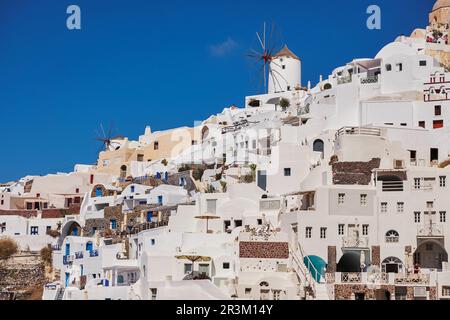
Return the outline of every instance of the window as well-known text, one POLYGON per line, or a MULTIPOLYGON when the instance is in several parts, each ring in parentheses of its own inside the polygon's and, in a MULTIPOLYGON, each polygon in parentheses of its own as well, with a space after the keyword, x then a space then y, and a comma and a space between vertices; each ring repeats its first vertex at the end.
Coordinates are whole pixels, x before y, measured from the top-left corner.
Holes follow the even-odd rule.
POLYGON ((396 72, 400 72, 403 71, 403 65, 402 63, 398 63, 394 66, 396 67, 396 72))
POLYGON ((446 296, 446 297, 450 296, 450 286, 442 286, 442 296, 446 296))
POLYGON ((250 288, 245 288, 245 294, 247 295, 251 294, 251 290, 253 289, 250 288))
POLYGON ((425 121, 419 121, 418 126, 424 128, 426 127, 425 121))
POLYGON ((75 193, 78 193, 76 194, 80 193, 80 189, 78 188, 76 188, 75 193))
POLYGON ((387 202, 382 202, 381 205, 381 213, 387 213, 387 202))
POLYGON ((37 226, 33 226, 31 227, 30 228, 30 234, 33 235, 38 235, 38 228, 37 226))
POLYGON ((399 213, 403 213, 404 211, 404 202, 398 202, 397 205, 397 212, 399 213))
POLYGON ((312 227, 306 227, 305 232, 306 230, 305 237, 309 239, 310 238, 312 237, 312 227))
POLYGON ((426 66, 427 65, 427 61, 425 60, 420 60, 419 62, 419 66, 426 66))
POLYGON ((114 230, 118 229, 117 228, 117 220, 113 219, 111 220, 110 221, 111 229, 114 230))
POLYGON ((257 219, 257 225, 262 225, 262 221, 263 223, 262 219, 257 219))
POLYGON ((444 127, 444 123, 443 120, 434 120, 433 123, 433 129, 437 129, 442 128, 444 127))
POLYGON ((158 289, 154 288, 149 289, 151 290, 151 300, 156 300, 157 294, 157 290, 158 289))
POLYGON ((398 243, 399 241, 399 234, 398 232, 394 230, 391 230, 387 232, 385 236, 387 244, 388 243, 398 243))
POLYGON ((156 141, 154 143, 154 150, 158 150, 159 148, 159 143, 160 142, 156 141))
POLYGON ((446 176, 440 176, 439 179, 440 183, 440 187, 446 187, 446 176))
POLYGON ((427 201, 427 209, 433 209, 434 205, 434 202, 432 201, 427 201))
POLYGON ((434 108, 434 112, 435 116, 440 116, 442 114, 441 105, 435 105, 434 108))
POLYGON ((320 230, 320 238, 322 239, 326 239, 326 234, 327 228, 325 227, 321 227, 320 230))
POLYGON ((414 178, 414 189, 421 189, 421 178, 414 178))
POLYGON ((135 186, 131 186, 130 188, 130 192, 133 193, 135 192, 135 186))
POLYGON ((230 263, 228 262, 224 262, 223 265, 223 269, 230 269, 230 263))
POLYGON ((361 194, 360 197, 360 205, 362 206, 366 206, 367 204, 367 194, 361 194))
POLYGON ((188 274, 192 272, 192 264, 190 263, 185 263, 184 266, 184 274, 188 274))
POLYGON ((282 69, 285 70, 286 68, 286 66, 284 65, 282 65, 282 69))
POLYGON ((31 202, 27 202, 26 205, 27 210, 32 210, 33 208, 33 204, 31 202))
POLYGON ((151 244, 153 247, 156 243, 156 240, 155 239, 151 239, 151 244))
POLYGON ((196 140, 192 140, 191 143, 191 145, 197 145, 197 141, 196 140))
POLYGON ((344 235, 344 231, 345 225, 343 224, 339 224, 338 227, 338 235, 344 235))
POLYGON ((1 205, 4 205, 4 200, 1 200, 1 205))
POLYGON ((362 228, 362 234, 365 236, 367 236, 369 232, 369 225, 365 224, 367 225, 363 225, 362 228))
POLYGON ((421 212, 414 212, 414 222, 416 223, 420 223, 421 221, 421 212))
POLYGON ((340 205, 344 204, 345 198, 345 194, 343 193, 339 193, 338 196, 338 204, 340 205))
POLYGON ((392 70, 392 65, 390 64, 386 64, 385 67, 386 71, 388 71, 388 72, 392 70))
POLYGON ((243 226, 242 225, 242 220, 235 220, 234 223, 236 228, 243 226))
POLYGON ((291 168, 284 168, 284 176, 291 176, 291 168))
POLYGON ((137 157, 137 161, 139 162, 143 162, 144 160, 144 155, 142 154, 138 154, 137 157))
POLYGON ((211 214, 215 214, 216 213, 216 209, 217 201, 216 199, 208 199, 206 200, 207 206, 207 213, 211 214))
POLYGON ((446 213, 445 211, 441 211, 440 214, 440 221, 441 223, 445 223, 446 221, 446 213))
POLYGON ((431 243, 427 243, 426 246, 426 251, 433 251, 433 244, 431 243))

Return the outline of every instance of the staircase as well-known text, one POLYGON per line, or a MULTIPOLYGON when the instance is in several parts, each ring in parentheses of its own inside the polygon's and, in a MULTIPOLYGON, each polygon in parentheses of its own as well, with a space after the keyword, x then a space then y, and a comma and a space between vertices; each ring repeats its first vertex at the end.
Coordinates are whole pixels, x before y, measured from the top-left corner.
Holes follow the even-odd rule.
POLYGON ((55 298, 55 300, 63 300, 64 292, 65 292, 65 288, 61 288, 63 287, 59 288, 57 294, 55 298))
POLYGON ((292 265, 294 270, 299 278, 300 282, 304 285, 304 289, 307 294, 307 299, 320 300, 330 300, 326 281, 322 277, 320 284, 316 281, 319 271, 315 269, 314 265, 311 265, 315 274, 314 278, 311 272, 304 263, 304 259, 305 255, 302 248, 300 244, 295 249, 290 246, 290 254, 292 261, 292 265))

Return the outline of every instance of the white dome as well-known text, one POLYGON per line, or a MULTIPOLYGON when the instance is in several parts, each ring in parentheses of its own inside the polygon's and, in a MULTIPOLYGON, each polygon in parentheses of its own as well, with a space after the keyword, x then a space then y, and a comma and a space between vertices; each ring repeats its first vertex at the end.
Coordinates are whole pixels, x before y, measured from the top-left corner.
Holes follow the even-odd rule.
POLYGON ((399 42, 391 42, 381 49, 376 56, 375 59, 387 59, 392 56, 401 54, 411 56, 416 54, 416 52, 409 46, 403 43, 399 42))
POLYGON ((432 11, 442 8, 446 7, 450 7, 450 0, 437 0, 432 9, 432 11))

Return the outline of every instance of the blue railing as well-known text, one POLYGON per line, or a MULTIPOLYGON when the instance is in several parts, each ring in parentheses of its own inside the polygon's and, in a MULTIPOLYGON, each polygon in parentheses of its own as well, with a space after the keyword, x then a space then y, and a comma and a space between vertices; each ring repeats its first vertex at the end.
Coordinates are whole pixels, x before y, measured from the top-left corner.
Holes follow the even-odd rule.
POLYGON ((68 265, 69 263, 69 256, 68 255, 64 255, 63 258, 63 265, 68 265))
POLYGON ((78 259, 83 259, 84 255, 83 252, 76 252, 75 254, 75 258, 78 259))
POLYGON ((98 257, 99 255, 98 250, 94 250, 90 251, 90 257, 98 257))

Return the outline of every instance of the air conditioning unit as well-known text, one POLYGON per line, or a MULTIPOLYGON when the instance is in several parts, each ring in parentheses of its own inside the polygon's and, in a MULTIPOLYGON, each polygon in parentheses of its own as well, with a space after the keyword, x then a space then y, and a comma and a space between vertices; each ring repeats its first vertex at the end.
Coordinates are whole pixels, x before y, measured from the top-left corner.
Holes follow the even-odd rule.
POLYGON ((402 160, 394 160, 394 169, 401 169, 405 168, 404 161, 402 160))
POLYGON ((422 298, 426 298, 427 296, 427 292, 426 287, 414 287, 414 297, 422 298))

